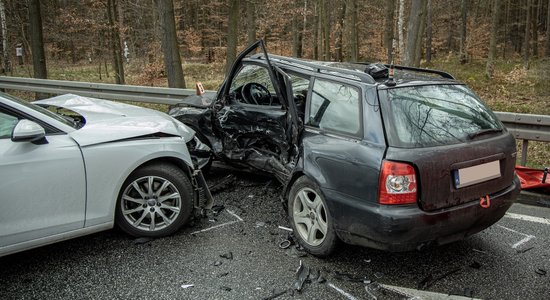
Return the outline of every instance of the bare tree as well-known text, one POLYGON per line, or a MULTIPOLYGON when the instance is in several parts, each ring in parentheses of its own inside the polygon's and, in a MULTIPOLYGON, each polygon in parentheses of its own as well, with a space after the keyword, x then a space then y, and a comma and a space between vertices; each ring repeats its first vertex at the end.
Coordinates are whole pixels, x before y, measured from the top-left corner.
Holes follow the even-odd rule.
POLYGON ((350 0, 347 6, 350 22, 348 22, 349 31, 350 39, 349 37, 350 43, 350 61, 354 62, 358 60, 359 52, 358 50, 359 48, 357 29, 357 0, 350 0))
POLYGON ((395 0, 386 0, 385 28, 384 35, 384 44, 386 48, 387 54, 387 62, 390 63, 393 61, 393 51, 394 29, 394 18, 395 4, 395 0))
POLYGON ((530 47, 530 38, 531 16, 531 6, 532 0, 526 0, 526 7, 525 28, 524 42, 523 51, 523 55, 524 65, 525 69, 529 69, 530 47))
POLYGON ((231 0, 229 9, 228 30, 227 41, 226 62, 225 69, 227 73, 233 64, 236 58, 236 52, 238 36, 238 30, 237 26, 239 21, 239 0, 231 0))
POLYGON ((256 11, 255 0, 249 0, 247 1, 246 12, 247 34, 247 44, 249 45, 255 42, 256 40, 256 11))
POLYGON ((467 29, 468 11, 469 9, 468 4, 468 0, 461 0, 461 27, 460 34, 459 57, 459 61, 461 64, 465 64, 467 62, 468 58, 466 51, 466 39, 467 29))
POLYGON ((405 0, 399 0, 398 25, 397 23, 397 25, 399 45, 399 51, 400 59, 402 60, 404 59, 405 43, 404 45, 405 40, 404 33, 404 18, 405 0))
POLYGON ((405 51, 404 55, 403 64, 413 66, 419 66, 421 54, 421 49, 423 32, 425 25, 426 5, 426 1, 422 0, 412 0, 411 10, 408 23, 407 38, 407 42, 405 46, 405 51))
POLYGON ((550 57, 550 0, 548 0, 548 9, 547 13, 546 30, 546 40, 545 53, 547 57, 550 57))
POLYGON ((43 42, 42 19, 41 15, 40 0, 31 0, 29 3, 29 24, 30 42, 32 54, 33 67, 34 73, 34 78, 38 78, 47 79, 47 74, 46 61, 43 42))
POLYGON ((109 25, 109 34, 112 52, 113 64, 115 72, 115 79, 117 84, 125 84, 124 69, 122 59, 122 52, 120 39, 120 35, 118 26, 118 13, 117 4, 116 0, 107 0, 107 13, 109 25))
POLYGON ((432 0, 428 0, 427 3, 427 9, 426 30, 426 55, 425 57, 428 64, 431 62, 432 54, 432 43, 433 37, 432 26, 433 28, 432 15, 433 9, 432 0))
POLYGON ((2 38, 2 67, 4 72, 8 72, 11 68, 10 65, 9 56, 8 41, 7 28, 6 15, 5 11, 4 0, 0 0, 0 22, 2 38))
POLYGON ((491 26, 491 30, 489 50, 488 58, 486 66, 486 74, 488 78, 492 78, 494 70, 494 62, 496 55, 496 45, 497 41, 498 25, 500 10, 500 0, 493 0, 493 6, 491 26))
POLYGON ((186 87, 179 49, 177 41, 175 20, 174 15, 174 8, 172 0, 156 0, 159 14, 159 23, 161 31, 161 44, 163 49, 165 69, 168 77, 168 86, 172 88, 184 88, 186 87))

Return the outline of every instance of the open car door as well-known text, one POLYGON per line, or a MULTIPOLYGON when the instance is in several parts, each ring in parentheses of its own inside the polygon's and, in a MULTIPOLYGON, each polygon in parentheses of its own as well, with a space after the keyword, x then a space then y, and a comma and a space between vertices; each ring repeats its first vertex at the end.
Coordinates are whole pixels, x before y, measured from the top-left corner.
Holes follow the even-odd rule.
POLYGON ((285 182, 289 176, 292 169, 297 155, 296 146, 298 130, 297 125, 297 116, 293 101, 288 101, 292 95, 292 88, 288 76, 281 70, 272 66, 263 42, 259 40, 240 53, 224 83, 214 105, 214 112, 213 125, 215 134, 219 137, 222 143, 222 153, 217 153, 223 158, 234 164, 236 163, 272 174, 281 182, 285 182), (262 51, 266 60, 250 61, 242 61, 259 47, 262 51))

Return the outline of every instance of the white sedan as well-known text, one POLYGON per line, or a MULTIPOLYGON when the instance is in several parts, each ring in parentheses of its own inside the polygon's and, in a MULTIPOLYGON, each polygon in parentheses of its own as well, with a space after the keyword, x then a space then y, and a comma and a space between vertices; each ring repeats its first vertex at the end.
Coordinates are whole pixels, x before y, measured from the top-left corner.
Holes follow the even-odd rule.
POLYGON ((116 224, 129 235, 154 237, 172 234, 189 221, 195 210, 211 206, 211 197, 199 197, 199 193, 209 195, 208 189, 200 172, 194 165, 187 145, 204 148, 194 136, 194 132, 178 121, 161 112, 125 104, 73 95, 65 95, 29 103, 0 92, 0 256, 112 228, 116 224))

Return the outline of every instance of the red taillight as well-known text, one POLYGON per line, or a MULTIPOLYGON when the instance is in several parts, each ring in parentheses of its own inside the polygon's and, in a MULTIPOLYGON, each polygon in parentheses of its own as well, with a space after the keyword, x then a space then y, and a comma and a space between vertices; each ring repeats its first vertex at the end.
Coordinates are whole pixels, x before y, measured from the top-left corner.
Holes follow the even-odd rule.
POLYGON ((407 204, 416 203, 417 199, 417 193, 416 176, 414 168, 408 164, 383 160, 379 182, 379 204, 407 204))

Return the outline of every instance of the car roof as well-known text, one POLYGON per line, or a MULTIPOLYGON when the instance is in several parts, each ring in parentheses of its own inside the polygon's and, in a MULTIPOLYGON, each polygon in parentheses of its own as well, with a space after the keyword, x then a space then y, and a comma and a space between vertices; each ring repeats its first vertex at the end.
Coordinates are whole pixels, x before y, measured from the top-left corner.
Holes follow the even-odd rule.
MULTIPOLYGON (((409 67, 397 65, 392 66, 379 63, 347 62, 336 62, 312 60, 300 58, 295 58, 270 54, 268 54, 271 62, 276 65, 281 66, 285 66, 303 69, 313 73, 320 73, 357 81, 369 84, 385 84, 388 80, 388 76, 377 76, 369 73, 369 68, 372 66, 389 69, 393 66, 394 72, 394 78, 396 85, 418 85, 450 83, 458 83, 453 76, 448 73, 437 70, 409 67)), ((245 61, 265 61, 265 57, 263 53, 259 53, 249 57, 245 61)))

